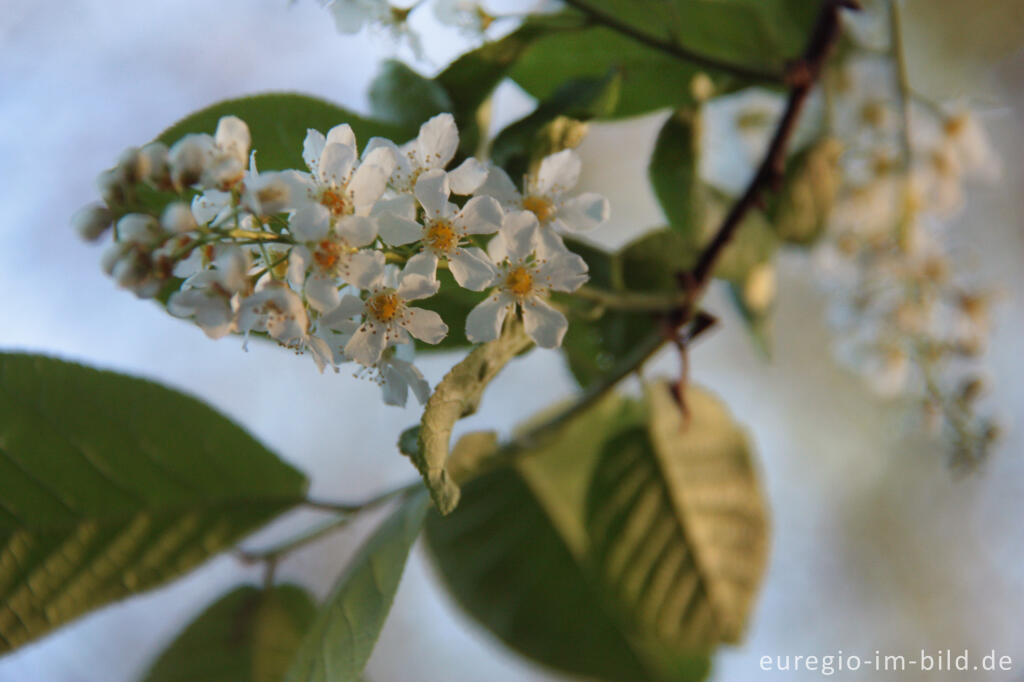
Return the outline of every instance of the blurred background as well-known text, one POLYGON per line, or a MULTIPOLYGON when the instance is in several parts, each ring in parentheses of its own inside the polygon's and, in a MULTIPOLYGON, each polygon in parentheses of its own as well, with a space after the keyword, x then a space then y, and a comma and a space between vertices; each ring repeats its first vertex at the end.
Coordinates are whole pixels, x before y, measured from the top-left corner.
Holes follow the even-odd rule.
MULTIPOLYGON (((773 545, 766 580, 744 645, 721 649, 714 680, 816 679, 819 673, 764 673, 757 666, 763 655, 905 654, 946 648, 1012 656, 1016 672, 971 679, 1024 679, 1024 457, 1024 436, 1017 427, 1024 415, 1024 309, 1017 294, 1024 286, 1024 135, 1024 5, 1018 1, 964 3, 914 0, 906 18, 913 83, 933 97, 969 97, 996 141, 1006 170, 1002 184, 972 189, 959 229, 975 251, 976 268, 1008 292, 997 310, 991 354, 992 395, 1008 435, 981 472, 959 479, 946 468, 940 447, 916 435, 900 403, 882 402, 833 361, 823 299, 805 256, 790 253, 781 260, 774 358, 763 362, 719 290, 707 305, 725 322, 692 353, 693 378, 721 395, 755 438, 773 517, 773 545)), ((193 325, 117 289, 98 267, 99 248, 79 242, 67 223, 74 210, 95 198, 94 177, 126 147, 146 142, 178 118, 220 99, 263 91, 298 91, 326 97, 361 113, 367 110, 365 92, 380 60, 397 54, 383 35, 340 36, 318 3, 277 0, 183 0, 140 3, 127 0, 3 0, 0 24, 0 349, 40 352, 154 379, 200 397, 238 421, 280 454, 310 474, 318 498, 354 501, 413 479, 415 471, 393 446, 400 431, 420 417, 415 405, 403 410, 381 406, 376 385, 342 374, 318 374, 309 360, 258 342, 243 353, 240 338, 211 342, 193 325)), ((172 585, 94 613, 0 660, 0 682, 126 682, 136 679, 176 632, 226 589, 259 574, 224 556, 172 585)), ((469 620, 440 589, 424 549, 417 545, 367 675, 372 682, 464 682, 562 679, 517 658, 469 620)), ((647 156, 662 116, 595 126, 583 147, 586 186, 610 196, 614 217, 597 237, 613 247, 663 221, 646 181, 647 156)), ((573 382, 556 353, 537 350, 508 368, 489 391, 480 412, 458 428, 497 427, 506 433, 519 420, 573 391, 573 382)), ((304 583, 323 596, 370 523, 295 554, 280 567, 279 577, 304 583)), ((456 31, 424 23, 425 55, 417 67, 431 73, 470 44, 456 31)), ((495 102, 500 121, 515 119, 531 105, 513 86, 503 86, 495 102)), ((742 158, 721 154, 708 172, 738 186, 748 171, 742 158)), ((418 360, 428 379, 436 383, 457 357, 439 354, 418 360)), ((254 547, 313 518, 295 515, 248 542, 254 547)), ((649 371, 677 372, 676 359, 663 357, 649 371)), ((908 670, 899 679, 939 679, 908 670)), ((868 670, 842 679, 878 679, 868 670)))

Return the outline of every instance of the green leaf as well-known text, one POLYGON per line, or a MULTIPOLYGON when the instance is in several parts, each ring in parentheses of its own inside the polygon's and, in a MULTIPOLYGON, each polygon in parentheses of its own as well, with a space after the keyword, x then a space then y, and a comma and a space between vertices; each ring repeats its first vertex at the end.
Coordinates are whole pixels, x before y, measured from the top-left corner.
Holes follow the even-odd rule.
POLYGON ((302 157, 303 141, 309 128, 325 133, 336 124, 347 123, 352 127, 361 146, 374 136, 381 136, 400 142, 415 136, 417 129, 363 118, 332 103, 310 96, 288 93, 270 93, 224 101, 193 113, 164 131, 157 139, 170 146, 187 133, 213 133, 221 116, 234 115, 244 120, 249 126, 256 155, 257 164, 261 170, 305 169, 302 157))
POLYGON ((305 589, 294 585, 285 584, 262 588, 249 585, 236 588, 211 605, 183 630, 153 664, 143 679, 147 682, 180 682, 192 680, 207 682, 280 682, 305 633, 311 625, 316 614, 316 605, 305 589))
MULTIPOLYGON (((565 117, 578 121, 585 121, 591 118, 605 116, 616 108, 622 79, 614 72, 598 79, 586 78, 568 82, 559 87, 551 97, 540 104, 535 111, 505 128, 494 140, 491 151, 491 159, 508 172, 511 177, 518 178, 527 174, 531 163, 565 148, 565 135, 552 136, 549 125, 558 118, 565 117)), ((582 135, 575 135, 579 139, 571 140, 569 146, 576 146, 582 139, 582 135)))
POLYGON ((407 128, 415 134, 421 125, 436 114, 452 111, 453 104, 444 88, 435 81, 421 75, 399 60, 387 60, 382 65, 380 71, 371 84, 369 91, 369 97, 372 111, 375 117, 407 128))
POLYGON ((633 429, 607 445, 596 468, 587 504, 587 526, 592 545, 593 559, 639 637, 674 655, 710 651, 718 642, 739 642, 764 572, 767 550, 767 515, 747 439, 720 402, 707 393, 692 386, 685 394, 685 416, 666 382, 648 386, 649 430, 633 429))
POLYGON ((583 571, 576 552, 583 550, 582 525, 579 521, 588 478, 588 464, 593 462, 606 434, 626 420, 623 403, 614 397, 570 424, 562 434, 541 451, 531 453, 530 462, 545 461, 550 469, 547 479, 537 468, 528 477, 520 470, 505 468, 487 473, 465 484, 461 505, 450 516, 428 515, 425 535, 441 575, 460 606, 515 651, 556 669, 597 680, 641 682, 652 678, 632 648, 628 636, 607 608, 599 589, 583 571), (546 494, 539 494, 529 481, 534 481, 546 494))
POLYGON ((405 442, 403 452, 409 456, 421 474, 437 508, 443 514, 449 514, 459 502, 459 488, 446 469, 452 430, 456 421, 474 413, 487 386, 511 359, 533 345, 518 320, 513 318, 507 322, 500 338, 474 349, 442 379, 428 401, 421 421, 416 448, 405 442))
POLYGON ((675 108, 692 104, 691 82, 699 70, 690 64, 647 47, 607 28, 596 27, 578 31, 553 33, 538 39, 527 49, 508 74, 531 95, 542 101, 550 98, 565 82, 587 78, 600 78, 613 71, 621 75, 621 89, 616 106, 607 116, 612 117, 633 116, 668 107, 675 108))
POLYGON ((412 545, 421 529, 428 504, 428 498, 424 491, 417 491, 406 498, 394 513, 382 524, 362 547, 340 577, 302 643, 285 677, 285 682, 358 682, 389 612, 412 545))
POLYGON ((781 239, 787 242, 805 245, 812 245, 823 235, 842 179, 839 162, 842 146, 835 138, 823 138, 802 150, 788 162, 785 180, 781 190, 775 197, 769 211, 775 230, 781 239))
POLYGON ((579 20, 570 13, 551 15, 535 15, 528 17, 516 31, 498 40, 486 43, 480 47, 459 57, 436 77, 436 81, 445 88, 453 105, 452 112, 460 129, 460 151, 463 156, 473 155, 480 139, 481 127, 478 114, 487 99, 512 66, 532 43, 547 34, 573 28, 579 25, 579 20))
POLYGON ((648 169, 652 186, 670 226, 685 235, 691 235, 697 232, 703 223, 706 198, 706 188, 700 179, 699 166, 701 155, 700 144, 702 123, 700 107, 689 107, 678 111, 665 122, 658 135, 648 169))
MULTIPOLYGON (((619 359, 651 332, 657 320, 650 313, 625 310, 602 310, 591 303, 572 296, 557 296, 555 300, 566 308, 570 323, 561 347, 571 372, 581 386, 586 387, 603 378, 619 359)), ((621 283, 618 279, 618 258, 601 249, 576 240, 565 239, 569 248, 584 258, 588 265, 591 278, 590 284, 605 290, 621 290, 621 283)))
POLYGON ((235 424, 197 400, 151 382, 38 356, 0 353, 0 559, 0 652, 12 649, 96 607, 155 586, 187 572, 243 536, 304 499, 307 482, 303 474, 283 462, 235 424))

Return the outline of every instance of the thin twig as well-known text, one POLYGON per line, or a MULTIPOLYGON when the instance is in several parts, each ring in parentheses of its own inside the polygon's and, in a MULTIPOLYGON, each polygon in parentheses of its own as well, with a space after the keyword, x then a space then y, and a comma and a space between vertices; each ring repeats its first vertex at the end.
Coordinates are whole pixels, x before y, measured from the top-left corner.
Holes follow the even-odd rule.
POLYGON ((382 504, 394 498, 407 492, 410 488, 409 483, 399 487, 385 492, 358 503, 339 503, 308 498, 303 502, 304 506, 319 510, 335 512, 343 514, 350 514, 357 513, 382 504))
POLYGON ((642 44, 672 56, 705 68, 717 70, 754 81, 781 84, 786 82, 786 74, 778 71, 772 71, 719 59, 690 49, 673 42, 658 38, 621 21, 614 16, 592 6, 582 0, 565 0, 566 4, 580 11, 594 22, 605 26, 642 44))
POLYGON ((787 152, 797 121, 809 94, 820 76, 824 64, 840 32, 840 11, 842 7, 859 8, 853 0, 827 0, 823 5, 811 37, 802 57, 792 71, 795 81, 790 90, 786 106, 762 162, 740 198, 735 202, 711 241, 702 253, 689 278, 696 290, 697 295, 706 287, 716 262, 737 231, 747 213, 759 204, 762 192, 767 188, 776 187, 783 177, 787 152))

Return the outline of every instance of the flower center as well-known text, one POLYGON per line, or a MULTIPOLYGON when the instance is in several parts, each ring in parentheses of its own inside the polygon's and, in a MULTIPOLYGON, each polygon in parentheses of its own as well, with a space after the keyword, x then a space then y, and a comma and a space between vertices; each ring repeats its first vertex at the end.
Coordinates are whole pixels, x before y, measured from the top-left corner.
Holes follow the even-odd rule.
POLYGON ((944 124, 944 131, 949 138, 956 138, 963 132, 967 124, 967 120, 965 116, 961 115, 957 115, 947 119, 944 124))
POLYGON ((367 302, 367 307, 370 313, 379 320, 383 322, 388 322, 395 318, 399 311, 401 306, 401 300, 396 293, 382 293, 371 297, 367 302))
POLYGON ((554 213, 554 207, 551 201, 544 197, 540 196, 528 196, 523 199, 522 204, 523 209, 534 213, 540 223, 546 222, 554 213))
POLYGON ((449 222, 442 220, 434 223, 429 227, 425 236, 424 241, 427 246, 433 250, 446 253, 451 251, 458 245, 459 237, 455 230, 449 222))
POLYGON ((520 266, 509 272, 506 279, 505 286, 509 291, 518 296, 525 296, 533 289, 533 276, 525 267, 520 266))
POLYGON ((343 215, 348 211, 349 205, 343 192, 333 189, 327 189, 321 194, 320 203, 328 209, 332 215, 336 217, 343 215))
POLYGON ((320 242, 313 254, 314 260, 320 268, 326 271, 332 270, 337 266, 343 251, 341 244, 329 240, 325 240, 320 242))

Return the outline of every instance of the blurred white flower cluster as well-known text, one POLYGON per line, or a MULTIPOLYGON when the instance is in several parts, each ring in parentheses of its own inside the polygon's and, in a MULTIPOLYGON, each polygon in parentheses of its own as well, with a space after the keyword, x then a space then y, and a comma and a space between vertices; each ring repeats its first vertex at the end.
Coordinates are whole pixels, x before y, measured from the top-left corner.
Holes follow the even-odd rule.
POLYGON ((450 332, 440 314, 414 304, 440 293, 439 269, 448 269, 456 286, 477 292, 491 291, 469 314, 464 334, 472 343, 496 339, 506 315, 521 311, 526 331, 542 348, 559 347, 568 325, 566 317, 547 302, 550 291, 573 292, 587 280, 587 263, 567 249, 559 234, 593 228, 608 218, 608 201, 595 194, 572 195, 581 167, 575 152, 566 149, 542 160, 520 192, 502 170, 470 158, 448 171, 460 141, 453 116, 441 114, 423 124, 417 138, 401 146, 380 137, 369 140, 360 156, 352 128, 342 123, 325 134, 309 129, 301 151, 307 169, 258 172, 248 125, 234 116, 221 118, 214 134, 188 134, 169 148, 158 142, 125 152, 115 168, 99 176, 103 203, 85 207, 73 219, 82 237, 96 241, 112 226, 114 241, 103 256, 103 268, 122 286, 145 298, 160 297, 173 315, 192 319, 210 337, 261 332, 286 347, 309 354, 321 369, 352 361, 362 366, 357 373, 381 383, 388 404, 405 404, 409 389, 423 403, 430 389, 412 363, 411 336, 427 344, 439 344, 450 332), (178 197, 161 211, 146 208, 171 191, 178 197))
POLYGON ((834 134, 843 141, 842 182, 830 220, 828 236, 816 252, 817 263, 835 295, 832 317, 840 332, 839 358, 866 376, 870 385, 882 395, 919 397, 929 426, 949 437, 954 446, 954 463, 968 466, 980 460, 998 432, 994 422, 979 414, 976 403, 984 385, 978 359, 986 347, 992 291, 967 270, 955 227, 965 207, 965 186, 977 181, 992 182, 1000 177, 1000 162, 976 114, 964 107, 947 107, 929 103, 900 82, 898 62, 871 51, 848 59, 834 74, 830 111, 834 134))
POLYGON ((423 53, 419 36, 410 25, 410 16, 421 7, 429 6, 435 19, 442 24, 454 27, 470 37, 481 37, 496 22, 503 19, 520 18, 528 14, 554 8, 553 0, 519 0, 514 15, 492 10, 481 0, 410 0, 391 2, 387 0, 321 0, 334 20, 337 30, 343 34, 355 34, 367 27, 385 31, 397 42, 404 42, 417 54, 423 53))

